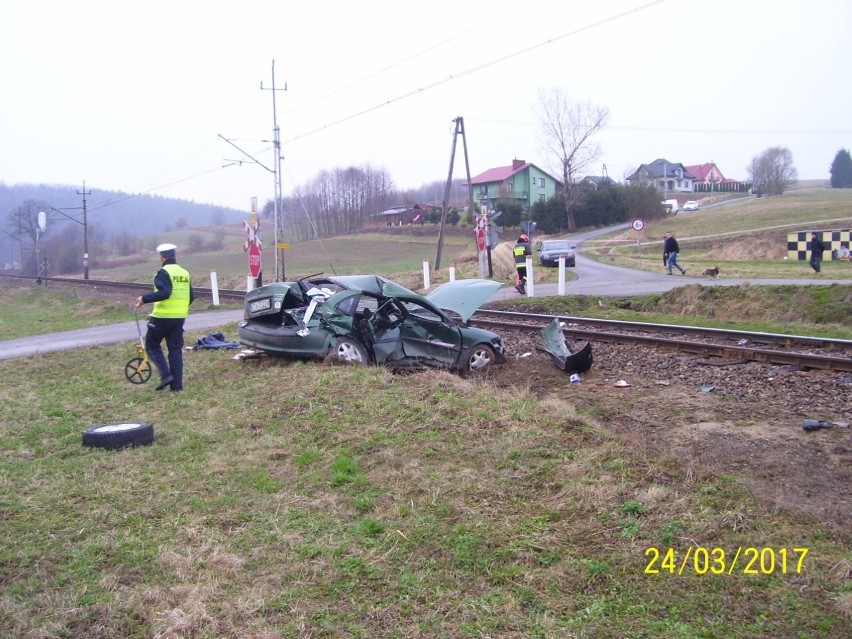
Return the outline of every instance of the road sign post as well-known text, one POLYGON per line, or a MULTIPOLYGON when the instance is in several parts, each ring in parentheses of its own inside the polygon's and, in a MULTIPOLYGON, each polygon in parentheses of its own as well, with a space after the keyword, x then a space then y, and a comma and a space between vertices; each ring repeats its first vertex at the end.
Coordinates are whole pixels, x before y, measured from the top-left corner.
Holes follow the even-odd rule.
POLYGON ((257 216, 255 210, 255 202, 253 198, 252 205, 252 210, 249 222, 243 221, 243 225, 247 236, 243 249, 248 253, 248 264, 250 274, 254 281, 255 286, 262 286, 262 259, 260 233, 260 221, 257 216))
POLYGON ((257 244, 252 243, 249 249, 248 254, 249 269, 252 277, 256 279, 260 276, 262 265, 261 251, 257 244))
POLYGON ((634 231, 636 231, 637 236, 636 237, 637 248, 640 268, 641 268, 641 261, 642 257, 641 252, 641 237, 640 232, 644 229, 645 223, 641 218, 637 218, 632 221, 631 225, 634 231))

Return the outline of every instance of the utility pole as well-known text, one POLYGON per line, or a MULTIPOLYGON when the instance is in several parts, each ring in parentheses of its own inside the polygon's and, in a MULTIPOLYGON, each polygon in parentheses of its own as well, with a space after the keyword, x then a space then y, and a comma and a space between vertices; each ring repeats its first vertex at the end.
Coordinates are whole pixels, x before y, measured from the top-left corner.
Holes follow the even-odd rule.
POLYGON ((92 191, 86 191, 85 180, 83 182, 83 191, 77 191, 77 194, 83 196, 82 200, 83 222, 84 246, 83 258, 84 274, 84 279, 89 280, 89 259, 88 244, 87 221, 87 210, 86 195, 90 195, 92 191))
POLYGON ((470 175, 468 154, 464 129, 463 118, 459 115, 454 121, 456 126, 454 131, 448 177, 444 196, 440 226, 438 245, 435 264, 435 271, 439 270, 441 261, 445 227, 452 180, 457 140, 458 136, 462 135, 469 199, 469 209, 472 215, 474 210, 473 201, 472 186, 470 183, 470 175))
MULTIPOLYGON (((272 91, 273 111, 273 128, 274 136, 273 140, 275 159, 273 166, 274 182, 274 223, 275 281, 279 281, 279 254, 282 235, 279 219, 280 213, 279 209, 282 197, 281 174, 281 154, 280 131, 277 121, 276 96, 276 91, 287 90, 286 81, 283 89, 276 89, 275 82, 275 61, 272 60, 272 87, 264 87, 261 81, 260 90, 268 90, 272 91)), ((281 279, 284 279, 285 273, 284 260, 282 251, 281 256, 281 279)))

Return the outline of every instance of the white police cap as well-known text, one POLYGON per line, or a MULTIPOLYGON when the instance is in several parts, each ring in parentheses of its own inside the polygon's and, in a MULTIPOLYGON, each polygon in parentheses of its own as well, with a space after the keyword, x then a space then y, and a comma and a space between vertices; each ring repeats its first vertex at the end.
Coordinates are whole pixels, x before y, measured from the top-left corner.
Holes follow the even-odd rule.
POLYGON ((165 243, 160 245, 156 249, 156 253, 162 253, 170 251, 175 251, 177 247, 173 244, 169 243, 165 243))

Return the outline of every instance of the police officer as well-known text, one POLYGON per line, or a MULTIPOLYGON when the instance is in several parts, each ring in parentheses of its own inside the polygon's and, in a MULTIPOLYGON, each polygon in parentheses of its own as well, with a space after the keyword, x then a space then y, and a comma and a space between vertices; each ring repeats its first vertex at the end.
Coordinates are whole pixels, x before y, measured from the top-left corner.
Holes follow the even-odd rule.
POLYGON ((525 284, 526 286, 526 257, 532 254, 529 237, 525 234, 521 234, 518 239, 513 249, 513 253, 516 265, 517 275, 517 282, 515 287, 521 295, 526 293, 525 284))
POLYGON ((154 280, 154 291, 140 296, 136 299, 136 308, 147 303, 154 303, 154 307, 148 319, 145 345, 147 353, 158 369, 161 379, 155 390, 162 390, 167 387, 172 391, 183 391, 183 326, 194 296, 189 272, 176 263, 176 246, 172 244, 160 244, 156 250, 160 257, 162 265, 154 280), (167 362, 160 343, 165 339, 168 350, 167 362))

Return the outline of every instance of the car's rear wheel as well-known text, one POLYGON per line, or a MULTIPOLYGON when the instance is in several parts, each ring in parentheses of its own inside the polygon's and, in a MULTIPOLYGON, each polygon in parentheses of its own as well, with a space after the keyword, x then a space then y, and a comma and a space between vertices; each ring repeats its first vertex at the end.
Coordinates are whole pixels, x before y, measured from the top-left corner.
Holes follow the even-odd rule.
POLYGON ((369 359, 365 350, 358 342, 348 338, 340 338, 337 342, 334 352, 337 358, 343 361, 364 365, 369 364, 369 359))
POLYGON ((466 371, 471 373, 478 374, 483 373, 489 369, 496 359, 495 351, 488 344, 478 344, 470 351, 466 365, 466 371))

